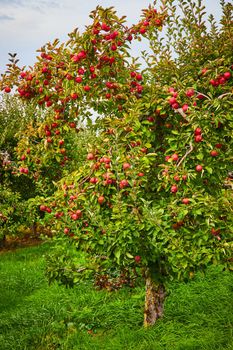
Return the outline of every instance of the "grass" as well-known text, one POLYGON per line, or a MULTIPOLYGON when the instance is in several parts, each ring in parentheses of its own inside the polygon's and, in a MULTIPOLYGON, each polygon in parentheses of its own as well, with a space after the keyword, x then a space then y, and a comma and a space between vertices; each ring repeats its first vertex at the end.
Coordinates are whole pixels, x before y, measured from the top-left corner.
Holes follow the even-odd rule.
POLYGON ((19 249, 13 252, 8 252, 0 255, 0 350, 7 350, 96 350, 129 350, 133 349, 142 350, 233 350, 233 315, 232 311, 233 289, 233 275, 229 272, 222 272, 221 268, 210 268, 204 278, 200 273, 189 283, 171 284, 170 293, 165 305, 165 317, 149 330, 143 329, 142 324, 144 296, 144 289, 139 287, 131 291, 126 288, 117 292, 95 291, 90 283, 86 283, 69 290, 56 284, 48 286, 43 274, 44 265, 43 256, 50 248, 49 244, 43 244, 39 246, 19 249))

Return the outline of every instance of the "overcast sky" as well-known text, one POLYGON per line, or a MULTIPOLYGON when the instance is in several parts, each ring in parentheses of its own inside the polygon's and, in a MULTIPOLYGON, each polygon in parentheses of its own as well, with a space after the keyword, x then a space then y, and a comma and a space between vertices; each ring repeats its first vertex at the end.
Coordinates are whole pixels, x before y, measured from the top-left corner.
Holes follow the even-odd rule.
MULTIPOLYGON (((53 41, 56 37, 62 40, 67 40, 67 33, 71 32, 75 27, 79 27, 81 31, 89 20, 89 13, 98 5, 105 7, 114 6, 120 15, 127 15, 128 19, 131 24, 136 22, 140 15, 140 10, 148 6, 153 1, 147 0, 38 0, 0 0, 0 72, 3 72, 8 59, 8 52, 17 52, 20 60, 20 65, 31 65, 35 62, 36 50, 49 41, 53 41)), ((206 6, 208 14, 213 13, 218 20, 221 12, 220 4, 220 0, 202 0, 206 6)), ((232 2, 233 0, 228 0, 228 2, 232 2)))

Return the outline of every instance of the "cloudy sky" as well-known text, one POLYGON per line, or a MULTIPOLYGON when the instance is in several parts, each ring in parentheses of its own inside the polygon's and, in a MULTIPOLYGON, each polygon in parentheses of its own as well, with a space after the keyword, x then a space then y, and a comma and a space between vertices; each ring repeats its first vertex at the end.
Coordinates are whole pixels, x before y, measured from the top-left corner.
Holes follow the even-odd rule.
MULTIPOLYGON (((129 23, 135 23, 140 15, 140 10, 148 6, 152 1, 148 0, 37 0, 0 0, 0 72, 3 72, 8 59, 8 52, 17 52, 20 59, 20 65, 32 65, 35 61, 36 50, 42 46, 47 42, 58 38, 62 40, 67 40, 67 34, 77 27, 82 30, 89 20, 89 13, 98 5, 105 7, 114 6, 120 15, 127 15, 129 19, 129 23)), ((218 20, 221 12, 220 4, 220 0, 202 0, 206 6, 208 14, 213 13, 218 20)), ((227 0, 232 2, 233 0, 227 0)))

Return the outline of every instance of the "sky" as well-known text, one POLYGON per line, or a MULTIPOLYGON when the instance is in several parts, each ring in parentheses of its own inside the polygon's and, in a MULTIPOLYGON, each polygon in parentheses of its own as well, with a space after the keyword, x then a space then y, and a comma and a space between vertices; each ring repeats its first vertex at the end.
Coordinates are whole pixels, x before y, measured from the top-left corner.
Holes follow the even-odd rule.
MULTIPOLYGON (((68 38, 67 34, 77 27, 82 31, 89 22, 89 13, 99 5, 105 7, 114 6, 120 16, 127 15, 129 24, 136 23, 140 15, 141 9, 147 7, 149 3, 154 2, 149 0, 38 0, 0 0, 0 74, 5 70, 5 66, 8 60, 8 52, 12 53, 17 52, 20 66, 31 65, 35 62, 36 50, 48 42, 58 38, 62 41, 66 41, 68 38)), ((208 14, 212 13, 219 20, 221 12, 220 0, 202 0, 206 6, 208 14)), ((233 0, 228 0, 228 2, 232 2, 233 0)))

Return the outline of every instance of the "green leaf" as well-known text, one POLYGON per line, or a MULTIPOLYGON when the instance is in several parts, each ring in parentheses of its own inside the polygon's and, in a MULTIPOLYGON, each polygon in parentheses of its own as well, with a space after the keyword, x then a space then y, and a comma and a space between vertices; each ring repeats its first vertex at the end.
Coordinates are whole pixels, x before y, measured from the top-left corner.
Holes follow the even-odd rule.
POLYGON ((209 174, 212 174, 213 173, 213 169, 207 166, 206 169, 209 174))

